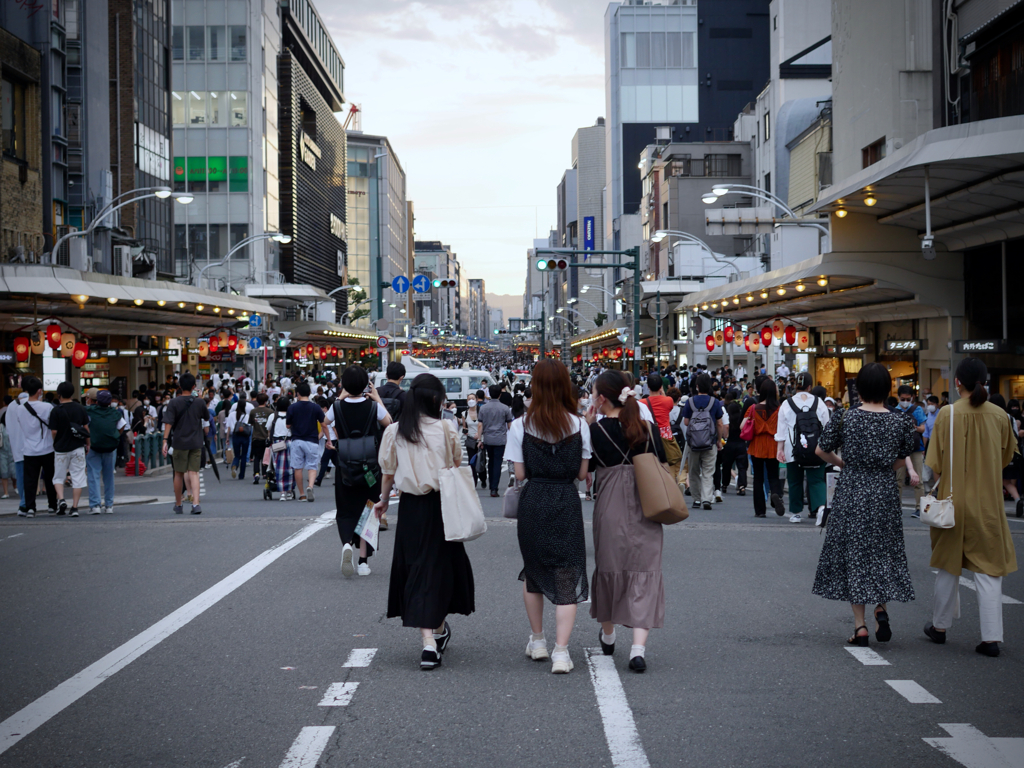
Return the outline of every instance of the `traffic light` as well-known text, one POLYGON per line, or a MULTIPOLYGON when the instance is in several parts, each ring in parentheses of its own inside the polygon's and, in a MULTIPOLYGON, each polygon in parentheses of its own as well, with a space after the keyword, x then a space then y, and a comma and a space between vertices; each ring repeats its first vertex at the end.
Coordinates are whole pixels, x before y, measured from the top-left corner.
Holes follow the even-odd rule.
POLYGON ((456 281, 452 279, 435 279, 431 282, 434 288, 454 288, 456 285, 456 281))
POLYGON ((278 346, 282 348, 287 347, 290 340, 291 332, 286 331, 278 332, 278 346))
POLYGON ((536 267, 538 271, 547 271, 564 270, 568 268, 568 263, 566 259, 545 259, 541 258, 536 261, 536 267))

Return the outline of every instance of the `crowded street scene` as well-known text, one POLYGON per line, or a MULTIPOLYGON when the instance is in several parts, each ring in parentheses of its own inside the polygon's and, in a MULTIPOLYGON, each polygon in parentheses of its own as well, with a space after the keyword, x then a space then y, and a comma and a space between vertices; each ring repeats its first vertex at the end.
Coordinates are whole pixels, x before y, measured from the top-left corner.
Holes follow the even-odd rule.
POLYGON ((563 765, 612 768, 848 766, 853 761, 925 768, 1024 768, 1024 414, 1024 307, 1014 289, 1024 277, 1024 5, 1013 0, 538 0, 358 3, 353 0, 0 0, 0 592, 0 768, 282 768, 563 765), (465 173, 452 157, 515 158, 501 173, 465 173))

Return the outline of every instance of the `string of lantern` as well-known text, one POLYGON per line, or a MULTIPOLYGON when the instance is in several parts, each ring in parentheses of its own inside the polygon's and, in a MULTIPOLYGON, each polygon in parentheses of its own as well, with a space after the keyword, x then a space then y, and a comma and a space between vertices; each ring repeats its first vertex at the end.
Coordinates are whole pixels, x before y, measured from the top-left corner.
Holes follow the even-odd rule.
POLYGON ((14 330, 16 334, 29 328, 35 330, 37 326, 49 322, 44 330, 38 330, 34 336, 21 335, 14 338, 14 350, 16 362, 21 363, 28 362, 31 354, 42 355, 47 347, 53 350, 60 350, 60 357, 70 358, 74 367, 81 368, 89 357, 88 335, 76 328, 66 321, 52 316, 14 330), (69 330, 62 329, 60 323, 64 324, 69 330))

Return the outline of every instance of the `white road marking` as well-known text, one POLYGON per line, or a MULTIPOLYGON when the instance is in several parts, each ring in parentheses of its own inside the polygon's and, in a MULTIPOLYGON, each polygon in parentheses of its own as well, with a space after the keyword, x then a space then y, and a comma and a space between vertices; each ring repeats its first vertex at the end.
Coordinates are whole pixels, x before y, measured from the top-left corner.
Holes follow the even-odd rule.
POLYGON ((310 726, 302 728, 299 735, 293 743, 279 768, 315 768, 332 735, 335 730, 335 726, 310 726))
POLYGON ((328 688, 318 706, 325 707, 331 707, 348 706, 351 702, 354 695, 359 685, 359 682, 340 682, 338 683, 332 683, 328 688))
POLYGON ((255 558, 178 609, 0 723, 0 754, 81 698, 106 680, 180 629, 248 581, 292 549, 321 530, 333 524, 335 511, 331 510, 255 558))
POLYGON ((223 768, 240 768, 240 767, 245 759, 245 757, 243 757, 231 763, 223 768))
POLYGON ((846 650, 864 665, 876 665, 881 666, 886 665, 890 665, 890 663, 870 648, 858 647, 846 647, 846 650))
POLYGON ((586 649, 587 661, 611 758, 613 768, 651 768, 638 734, 633 715, 616 669, 613 656, 604 656, 600 649, 586 649))
MULTIPOLYGON (((963 586, 973 591, 977 591, 976 585, 974 580, 960 575, 959 583, 963 586)), ((1002 604, 1022 604, 1020 601, 1003 594, 1002 599, 1002 604)))
POLYGON ((25 535, 22 533, 17 533, 6 537, 2 540, 5 540, 25 535))
POLYGON ((923 738, 924 741, 968 768, 1018 768, 1024 764, 1024 738, 991 738, 984 735, 981 731, 969 724, 943 724, 938 725, 949 734, 950 738, 923 738))
POLYGON ((885 682, 911 703, 918 704, 941 704, 942 702, 913 680, 886 680, 885 682))
POLYGON ((370 649, 353 649, 350 653, 346 661, 342 666, 348 668, 368 667, 377 651, 374 647, 370 649))

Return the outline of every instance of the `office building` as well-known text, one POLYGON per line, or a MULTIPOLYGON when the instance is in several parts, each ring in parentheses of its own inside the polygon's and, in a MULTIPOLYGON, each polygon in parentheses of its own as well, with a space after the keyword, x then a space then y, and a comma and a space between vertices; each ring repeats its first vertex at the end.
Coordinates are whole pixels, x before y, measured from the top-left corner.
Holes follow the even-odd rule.
POLYGON ((457 257, 450 245, 437 241, 414 241, 415 256, 414 265, 416 274, 425 274, 432 280, 454 281, 454 287, 432 287, 428 293, 414 294, 416 324, 458 333, 463 326, 463 305, 460 290, 462 283, 462 269, 457 257))
POLYGON ((610 3, 605 14, 606 114, 608 125, 606 148, 606 192, 605 243, 615 250, 640 245, 639 207, 642 195, 641 176, 636 166, 645 147, 659 139, 655 129, 664 129, 663 139, 672 142, 731 140, 735 114, 758 95, 768 77, 768 13, 763 0, 737 0, 728 3, 687 0, 632 0, 626 3, 610 3))
POLYGON ((503 315, 503 309, 499 308, 489 308, 488 311, 488 332, 487 336, 490 337, 494 335, 494 330, 502 330, 506 328, 503 315))
POLYGON ((357 325, 368 327, 371 321, 382 317, 394 324, 405 325, 406 297, 398 295, 390 288, 383 289, 381 284, 389 284, 399 275, 409 276, 408 265, 409 246, 407 220, 406 177, 398 157, 387 138, 350 130, 347 134, 348 150, 347 176, 348 242, 347 281, 356 281, 368 291, 372 309, 371 314, 357 321, 357 325))
POLYGON ((488 339, 490 320, 486 297, 485 279, 468 279, 468 286, 466 314, 467 318, 467 336, 488 339))

